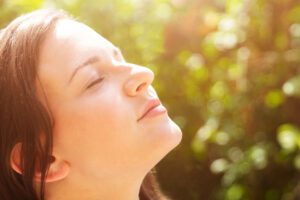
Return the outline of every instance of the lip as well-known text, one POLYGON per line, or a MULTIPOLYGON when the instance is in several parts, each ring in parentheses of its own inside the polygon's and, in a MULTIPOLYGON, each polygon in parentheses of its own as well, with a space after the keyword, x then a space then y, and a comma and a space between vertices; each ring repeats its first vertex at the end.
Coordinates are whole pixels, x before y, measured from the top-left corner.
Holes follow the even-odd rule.
POLYGON ((140 121, 145 118, 156 117, 154 116, 160 115, 167 112, 166 108, 162 105, 159 99, 150 99, 146 104, 145 108, 140 116, 137 121, 139 122, 140 121))

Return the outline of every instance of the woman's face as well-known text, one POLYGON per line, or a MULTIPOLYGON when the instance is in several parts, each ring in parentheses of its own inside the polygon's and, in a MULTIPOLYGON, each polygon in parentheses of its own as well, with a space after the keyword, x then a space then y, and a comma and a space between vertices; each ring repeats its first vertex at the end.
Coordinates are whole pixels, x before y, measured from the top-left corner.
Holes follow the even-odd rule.
POLYGON ((150 169, 181 141, 181 132, 177 125, 171 120, 163 106, 158 106, 157 95, 151 86, 154 76, 152 71, 144 67, 128 63, 124 60, 120 51, 111 43, 84 24, 70 20, 59 20, 54 29, 49 32, 41 49, 38 70, 39 78, 55 121, 53 137, 54 139, 53 154, 69 163, 73 172, 79 175, 97 177, 114 173, 119 170, 134 170, 141 173, 150 169), (153 107, 152 111, 144 114, 153 107))

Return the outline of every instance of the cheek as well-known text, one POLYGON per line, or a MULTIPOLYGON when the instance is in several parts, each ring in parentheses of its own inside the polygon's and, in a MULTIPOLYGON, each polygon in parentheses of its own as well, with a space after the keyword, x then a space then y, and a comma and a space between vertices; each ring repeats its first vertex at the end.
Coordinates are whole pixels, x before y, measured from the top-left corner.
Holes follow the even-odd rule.
POLYGON ((86 124, 84 124, 85 130, 95 133, 97 136, 100 135, 107 141, 111 141, 116 140, 116 142, 121 141, 118 138, 125 136, 124 133, 128 131, 130 132, 134 131, 135 127, 134 123, 135 123, 134 113, 131 108, 129 104, 127 104, 121 98, 114 94, 112 95, 107 95, 106 98, 101 98, 93 100, 95 102, 91 102, 91 105, 87 107, 87 108, 83 114, 82 118, 86 118, 86 124))
POLYGON ((56 117, 57 121, 55 129, 55 142, 54 146, 70 160, 74 160, 79 158, 84 159, 94 158, 92 156, 113 155, 116 149, 128 149, 132 144, 137 131, 134 124, 135 120, 132 110, 130 109, 129 105, 125 104, 123 100, 117 98, 116 96, 111 98, 109 96, 105 99, 102 95, 101 98, 95 98, 89 101, 83 102, 79 105, 70 105, 60 112, 60 114, 56 117))

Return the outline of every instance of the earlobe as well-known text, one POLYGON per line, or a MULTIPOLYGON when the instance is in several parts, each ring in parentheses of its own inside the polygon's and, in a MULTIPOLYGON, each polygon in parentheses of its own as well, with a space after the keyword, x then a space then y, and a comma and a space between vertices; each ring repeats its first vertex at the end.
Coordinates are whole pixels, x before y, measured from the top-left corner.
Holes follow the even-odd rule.
MULTIPOLYGON (((51 156, 51 158, 49 161, 50 166, 47 175, 45 179, 45 182, 52 182, 61 180, 68 176, 68 175, 70 171, 70 166, 68 162, 62 159, 58 158, 54 156, 51 156)), ((13 170, 17 173, 22 174, 21 159, 21 151, 22 145, 21 143, 17 143, 14 147, 11 153, 10 163, 13 170)), ((34 180, 38 182, 40 182, 41 177, 41 173, 38 169, 35 173, 34 180)))
MULTIPOLYGON (((70 167, 69 163, 61 159, 56 158, 54 157, 53 161, 50 165, 47 175, 45 179, 45 182, 48 183, 52 182, 59 181, 67 177, 70 171, 70 167)), ((36 172, 35 177, 34 176, 35 181, 40 182, 41 174, 40 172, 36 172)))

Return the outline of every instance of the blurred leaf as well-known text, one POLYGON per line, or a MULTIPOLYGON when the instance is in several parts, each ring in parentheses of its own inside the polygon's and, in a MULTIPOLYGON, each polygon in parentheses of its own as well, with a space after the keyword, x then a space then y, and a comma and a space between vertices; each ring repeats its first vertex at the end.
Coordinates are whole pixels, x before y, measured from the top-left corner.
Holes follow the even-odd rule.
POLYGON ((9 2, 9 6, 15 7, 19 7, 24 11, 26 12, 34 10, 39 8, 43 5, 44 1, 45 0, 10 0, 9 2))
POLYGON ((281 32, 277 34, 275 38, 275 44, 277 48, 277 49, 282 50, 284 50, 286 48, 288 44, 288 40, 287 35, 284 34, 286 33, 281 32))
POLYGON ((203 158, 206 148, 205 150, 205 145, 203 141, 197 138, 195 138, 192 142, 191 147, 193 151, 194 154, 193 154, 197 159, 201 160, 203 158))
POLYGON ((291 25, 290 28, 290 32, 293 37, 298 37, 299 39, 300 35, 300 23, 295 23, 291 25))
POLYGON ((228 161, 222 158, 219 159, 215 160, 214 160, 210 166, 210 170, 214 173, 216 174, 224 172, 228 167, 229 163, 228 161))
POLYGON ((226 3, 226 8, 228 13, 234 13, 232 14, 238 13, 241 9, 243 5, 243 1, 237 0, 227 0, 226 3))
POLYGON ((244 158, 244 154, 242 150, 239 148, 237 147, 233 147, 229 149, 228 153, 228 157, 234 162, 238 162, 243 160, 244 158))
POLYGON ((226 195, 226 200, 242 200, 243 198, 243 196, 245 192, 245 190, 243 186, 239 184, 235 184, 233 185, 227 190, 226 195))
POLYGON ((195 70, 200 69, 202 68, 204 64, 204 60, 202 56, 199 54, 192 54, 188 59, 186 62, 186 66, 190 68, 191 70, 195 70))
POLYGON ((298 154, 294 159, 294 165, 296 169, 300 170, 300 155, 298 154))
POLYGON ((250 151, 250 157, 254 165, 257 169, 263 169, 267 166, 268 162, 267 157, 267 151, 263 148, 259 146, 254 146, 250 151))
POLYGON ((284 124, 280 126, 277 131, 277 140, 283 149, 287 151, 287 152, 291 152, 295 151, 298 147, 300 143, 299 142, 300 133, 298 129, 298 128, 291 124, 284 124))
POLYGON ((268 200, 280 200, 280 195, 279 191, 278 191, 274 189, 273 190, 269 190, 266 192, 265 199, 268 200))
POLYGON ((286 82, 284 83, 283 88, 283 92, 288 96, 295 96, 300 97, 300 76, 296 76, 290 79, 286 82))
POLYGON ((275 108, 279 106, 284 102, 284 98, 283 94, 281 90, 273 90, 269 91, 265 97, 265 103, 267 107, 271 108, 275 108))
POLYGON ((288 20, 291 22, 299 22, 300 20, 300 6, 295 6, 295 8, 294 6, 288 14, 288 20))
POLYGON ((230 138, 229 134, 223 131, 219 131, 215 134, 215 138, 214 138, 216 143, 220 145, 224 145, 228 144, 229 140, 230 142, 230 138))
POLYGON ((223 99, 224 97, 227 93, 227 88, 224 82, 219 81, 215 83, 210 90, 210 96, 215 99, 223 99))
POLYGON ((228 75, 229 79, 233 80, 237 80, 241 78, 244 74, 244 66, 243 66, 239 64, 235 64, 231 66, 230 67, 228 71, 228 75))

